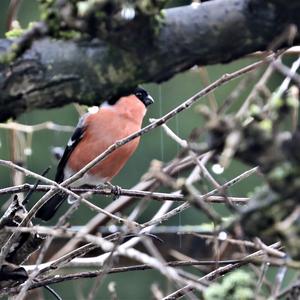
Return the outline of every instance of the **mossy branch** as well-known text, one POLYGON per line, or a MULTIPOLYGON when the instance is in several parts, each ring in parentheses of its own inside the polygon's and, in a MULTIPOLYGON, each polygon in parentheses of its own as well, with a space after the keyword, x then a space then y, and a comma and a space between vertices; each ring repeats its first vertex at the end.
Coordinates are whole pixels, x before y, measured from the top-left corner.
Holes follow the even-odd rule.
POLYGON ((273 96, 265 107, 252 110, 242 120, 238 117, 225 117, 213 118, 208 124, 210 147, 215 148, 221 156, 225 151, 228 139, 233 132, 239 132, 238 147, 233 150, 235 158, 249 165, 258 166, 264 177, 267 185, 263 186, 254 193, 248 207, 242 210, 236 220, 226 228, 233 233, 237 224, 241 225, 243 232, 249 237, 259 237, 269 242, 280 239, 285 246, 289 255, 295 259, 300 259, 300 245, 299 241, 300 231, 298 226, 300 209, 299 205, 300 181, 300 162, 299 151, 300 135, 299 128, 294 131, 283 130, 285 119, 298 107, 286 94, 279 98, 273 96))
MULTIPOLYGON (((41 108, 58 107, 73 102, 89 105, 98 105, 103 101, 129 91, 138 84, 149 82, 161 82, 195 65, 205 65, 228 62, 258 50, 266 50, 286 29, 291 23, 299 25, 299 18, 295 12, 296 0, 292 1, 285 5, 275 1, 237 0, 219 0, 206 2, 200 5, 180 7, 159 11, 164 1, 134 1, 133 4, 137 13, 136 17, 118 22, 119 6, 120 1, 111 1, 116 7, 116 11, 111 20, 109 12, 104 9, 88 13, 80 19, 77 11, 68 10, 63 6, 58 15, 53 11, 56 28, 52 26, 48 16, 44 16, 45 20, 37 35, 26 34, 31 38, 21 42, 22 47, 18 47, 18 41, 0 40, 0 121, 17 116, 25 111, 41 108), (65 39, 64 34, 75 32, 79 27, 84 29, 79 41, 73 40, 72 35, 65 39), (151 14, 145 14, 144 3, 152 5, 151 14), (61 39, 54 41, 53 36, 61 39), (107 21, 114 22, 108 25, 107 21)), ((73 5, 79 1, 58 1, 62 5, 73 5)), ((293 37, 292 43, 299 41, 299 33, 293 37)), ((276 44, 277 48, 283 46, 282 42, 276 44)))

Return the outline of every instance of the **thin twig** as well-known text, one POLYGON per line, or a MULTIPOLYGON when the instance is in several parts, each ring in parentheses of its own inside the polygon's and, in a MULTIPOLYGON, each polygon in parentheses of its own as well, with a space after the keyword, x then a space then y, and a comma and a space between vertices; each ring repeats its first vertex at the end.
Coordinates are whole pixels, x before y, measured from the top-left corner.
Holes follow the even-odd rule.
MULTIPOLYGON (((33 271, 29 276, 27 280, 27 281, 22 284, 22 288, 20 292, 17 296, 15 300, 21 300, 25 298, 26 297, 26 293, 29 287, 33 281, 41 272, 41 271, 38 267, 39 264, 41 264, 46 255, 46 253, 52 242, 54 238, 53 236, 48 236, 43 245, 39 253, 38 257, 36 261, 36 267, 33 271)), ((80 202, 79 200, 76 200, 70 207, 64 215, 60 217, 56 225, 55 224, 55 228, 62 228, 65 224, 67 221, 76 210, 79 206, 80 202)))
POLYGON ((33 125, 29 125, 21 124, 16 122, 0 123, 0 128, 19 131, 27 133, 31 133, 46 129, 55 131, 64 132, 71 132, 75 131, 73 126, 61 125, 48 121, 49 122, 45 122, 38 124, 33 125))
POLYGON ((272 64, 276 70, 280 72, 283 75, 291 80, 296 84, 299 86, 300 86, 300 76, 295 72, 291 69, 286 66, 281 62, 278 60, 277 60, 272 63, 272 64))
POLYGON ((177 272, 170 267, 164 265, 156 259, 150 256, 135 249, 127 247, 121 246, 115 248, 113 243, 104 239, 104 238, 98 236, 96 237, 90 234, 78 235, 78 232, 74 232, 67 229, 52 229, 47 227, 39 226, 34 226, 30 228, 26 227, 6 227, 8 231, 29 232, 43 234, 47 235, 51 235, 58 238, 72 237, 76 237, 82 240, 87 242, 92 243, 101 247, 103 251, 108 252, 108 256, 113 249, 116 255, 121 255, 148 265, 155 269, 157 269, 160 273, 168 278, 177 282, 185 283, 189 282, 190 285, 197 289, 199 288, 199 285, 183 278, 177 274, 177 272))
MULTIPOLYGON (((129 222, 124 219, 110 213, 99 207, 97 207, 85 199, 71 191, 67 189, 61 185, 49 179, 34 172, 30 171, 11 162, 10 161, 0 160, 0 165, 2 165, 19 171, 23 173, 28 176, 31 176, 41 181, 51 184, 57 188, 61 190, 75 198, 82 200, 82 202, 97 211, 105 214, 109 217, 115 218, 118 222, 127 223, 129 222)), ((36 203, 28 213, 26 217, 20 222, 19 227, 26 226, 41 206, 57 192, 53 189, 51 189, 36 203)), ((19 236, 20 232, 16 231, 10 237, 4 246, 2 247, 0 255, 0 265, 2 265, 9 251, 13 244, 19 236)))
MULTIPOLYGON (((67 281, 80 279, 87 278, 93 278, 99 276, 104 272, 101 270, 96 271, 82 272, 64 275, 58 275, 46 277, 41 279, 37 282, 33 282, 29 288, 29 290, 41 287, 41 286, 54 284, 67 281)), ((175 267, 196 266, 211 266, 215 265, 216 261, 202 261, 193 260, 189 261, 174 261, 166 263, 165 266, 175 267)), ((152 269, 152 267, 147 264, 142 264, 138 265, 112 268, 108 272, 109 274, 129 272, 136 271, 140 271, 152 269)), ((3 289, 0 294, 1 295, 13 294, 19 292, 20 287, 14 287, 16 288, 3 289)), ((225 265, 237 263, 242 260, 222 260, 218 262, 221 265, 225 265)))
MULTIPOLYGON (((118 191, 118 195, 123 196, 128 196, 136 198, 145 198, 145 200, 150 200, 163 201, 167 200, 180 202, 185 201, 184 196, 180 194, 168 193, 155 192, 147 191, 135 190, 120 188, 118 191)), ((69 190, 77 194, 88 193, 98 195, 111 196, 115 196, 115 189, 105 188, 94 189, 86 188, 69 188, 69 190)), ((26 183, 21 185, 4 188, 0 190, 0 194, 12 194, 20 192, 25 192, 30 190, 34 188, 34 186, 26 183)), ((249 197, 227 197, 234 203, 241 205, 247 204, 249 197)), ((222 203, 226 202, 223 196, 211 196, 207 198, 206 197, 205 202, 216 203, 222 203)), ((39 192, 46 192, 52 189, 52 186, 48 185, 40 185, 34 189, 39 192)))
MULTIPOLYGON (((248 263, 247 259, 251 259, 265 254, 263 250, 259 250, 245 257, 244 260, 240 261, 240 262, 227 265, 228 266, 221 267, 213 271, 202 277, 197 280, 200 282, 204 280, 208 280, 210 281, 214 280, 219 277, 248 263)), ((183 288, 176 291, 163 298, 163 300, 172 300, 181 298, 183 296, 187 293, 193 290, 193 288, 192 287, 187 285, 183 288)), ((269 246, 271 248, 276 248, 280 247, 280 243, 279 242, 269 246)))
POLYGON ((291 80, 291 76, 295 75, 297 71, 300 66, 300 57, 295 61, 294 61, 291 67, 289 72, 290 76, 285 78, 282 83, 274 94, 273 97, 274 98, 280 98, 286 90, 287 90, 290 83, 292 79, 291 80))
MULTIPOLYGON (((191 203, 187 202, 186 202, 171 211, 165 214, 165 215, 158 219, 152 220, 143 224, 141 224, 141 228, 143 228, 157 224, 161 223, 178 214, 190 207, 191 207, 191 203)), ((231 180, 225 183, 222 187, 223 190, 227 189, 242 180, 250 176, 255 173, 258 169, 258 167, 255 167, 243 173, 231 180)), ((205 200, 207 197, 212 196, 219 192, 219 189, 215 189, 200 197, 205 200)))

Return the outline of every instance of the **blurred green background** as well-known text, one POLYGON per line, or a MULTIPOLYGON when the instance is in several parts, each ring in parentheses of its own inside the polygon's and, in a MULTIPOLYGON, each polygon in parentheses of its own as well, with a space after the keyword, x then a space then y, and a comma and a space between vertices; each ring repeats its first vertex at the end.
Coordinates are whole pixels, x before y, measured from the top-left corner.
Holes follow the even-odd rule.
MULTIPOLYGON (((154 158, 168 163, 180 150, 177 144, 164 134, 161 129, 156 129, 142 137, 140 145, 138 149, 118 176, 112 182, 124 188, 129 188, 139 181, 141 177, 148 169, 150 163, 154 158)), ((148 84, 144 86, 156 101, 150 108, 143 124, 148 124, 148 118, 158 118, 187 99, 202 88, 203 84, 198 69, 194 69, 179 75, 160 85, 148 84)), ((115 281, 118 295, 120 299, 151 299, 150 288, 151 284, 155 282, 164 290, 167 285, 157 271, 144 271, 142 272, 132 272, 124 276, 124 274, 109 275, 99 290, 97 299, 108 299, 107 286, 108 281, 115 281)), ((53 166, 48 178, 53 178, 57 163, 51 153, 51 146, 64 146, 71 134, 44 130, 33 134, 31 145, 29 140, 28 147, 32 149, 32 154, 27 157, 26 167, 35 172, 40 173, 48 166, 53 166)), ((78 119, 78 113, 73 104, 62 108, 47 110, 37 110, 24 114, 16 120, 23 124, 35 124, 51 120, 58 124, 75 126, 78 119)), ((204 119, 195 112, 196 104, 190 109, 180 114, 167 124, 181 137, 186 139, 193 128, 202 126, 204 119)), ((89 278, 84 280, 52 285, 65 299, 84 299, 94 280, 89 278)), ((39 14, 37 1, 31 0, 25 0, 21 6, 18 19, 23 27, 27 27, 28 23, 39 19, 39 14)), ((202 213, 194 209, 190 209, 168 221, 166 224, 183 225, 201 224, 205 219, 202 213)), ((233 71, 247 64, 254 59, 247 58, 230 64, 210 66, 207 68, 211 82, 225 73, 233 71)), ((252 177, 231 189, 229 194, 237 196, 245 196, 255 188, 260 182, 259 178, 252 177)), ((247 167, 235 161, 225 173, 214 176, 221 184, 244 171, 247 167)), ((0 129, 0 158, 10 160, 10 134, 8 130, 0 129)), ((72 219, 72 224, 80 225, 86 223, 94 214, 82 206, 72 219)), ((222 103, 238 83, 238 79, 218 89, 215 94, 217 101, 222 103)), ((1 0, 0 5, 0 36, 4 37, 7 10, 10 0, 1 0)), ((11 175, 9 170, 2 167, 0 171, 0 188, 11 186, 11 175)), ((158 207, 158 203, 152 203, 139 220, 141 222, 149 220, 158 207)), ((273 86, 278 84, 281 76, 274 76, 273 86)), ((101 207, 105 206, 111 199, 101 199, 101 207)), ((232 109, 238 107, 243 100, 244 93, 232 109)), ((217 209, 223 214, 227 214, 223 207, 218 206, 217 209)), ((0 196, 3 205, 9 196, 0 196)), ((209 103, 205 97, 199 103, 209 103)), ((44 292, 48 299, 52 299, 48 292, 44 292)), ((177 4, 183 4, 189 1, 177 1, 177 4)), ((32 178, 26 178, 26 182, 33 182, 32 178)), ((31 201, 39 200, 37 194, 31 201)), ((99 205, 99 199, 92 200, 99 205)), ((209 186, 204 186, 204 189, 209 189, 209 186)), ((176 237, 180 244, 180 237, 176 237)))

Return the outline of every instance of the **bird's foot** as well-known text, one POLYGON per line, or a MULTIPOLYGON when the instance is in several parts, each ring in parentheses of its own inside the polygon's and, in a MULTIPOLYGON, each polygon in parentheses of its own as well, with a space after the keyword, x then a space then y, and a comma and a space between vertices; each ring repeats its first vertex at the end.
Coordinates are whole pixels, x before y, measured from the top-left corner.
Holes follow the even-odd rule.
POLYGON ((108 187, 109 186, 105 183, 103 183, 96 185, 95 188, 98 189, 103 189, 108 187))
POLYGON ((109 182, 105 182, 104 185, 108 186, 111 190, 111 192, 113 195, 113 200, 115 200, 119 198, 121 194, 121 187, 117 186, 118 185, 113 185, 109 182))
POLYGON ((75 197, 71 195, 68 195, 67 200, 68 204, 71 205, 75 203, 78 199, 75 197))

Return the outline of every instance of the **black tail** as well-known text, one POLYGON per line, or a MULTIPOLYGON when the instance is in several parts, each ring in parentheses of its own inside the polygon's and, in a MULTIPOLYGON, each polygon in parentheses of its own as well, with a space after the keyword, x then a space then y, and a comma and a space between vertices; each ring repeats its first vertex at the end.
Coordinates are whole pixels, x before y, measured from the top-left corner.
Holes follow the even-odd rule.
POLYGON ((47 221, 51 219, 55 214, 58 209, 63 202, 68 196, 67 194, 62 192, 59 192, 56 194, 51 198, 37 211, 36 216, 36 217, 45 221, 47 221))

